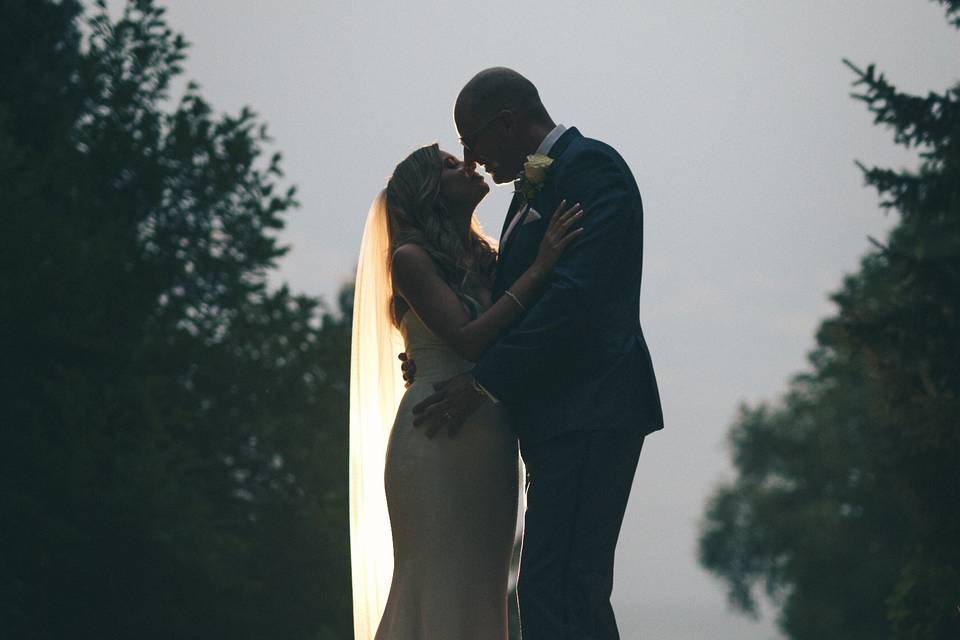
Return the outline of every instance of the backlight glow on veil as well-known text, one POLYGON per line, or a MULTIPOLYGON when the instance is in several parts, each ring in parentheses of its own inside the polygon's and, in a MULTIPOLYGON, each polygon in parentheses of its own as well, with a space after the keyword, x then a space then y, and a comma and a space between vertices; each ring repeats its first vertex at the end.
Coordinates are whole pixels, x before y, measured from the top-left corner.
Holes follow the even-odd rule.
POLYGON ((393 570, 393 549, 384 488, 384 468, 386 448, 392 424, 404 390, 404 384, 396 354, 404 350, 403 338, 391 321, 388 308, 390 285, 387 264, 389 246, 385 194, 382 190, 370 207, 363 234, 356 276, 353 312, 350 383, 350 528, 353 604, 355 640, 372 640, 385 607, 393 570))

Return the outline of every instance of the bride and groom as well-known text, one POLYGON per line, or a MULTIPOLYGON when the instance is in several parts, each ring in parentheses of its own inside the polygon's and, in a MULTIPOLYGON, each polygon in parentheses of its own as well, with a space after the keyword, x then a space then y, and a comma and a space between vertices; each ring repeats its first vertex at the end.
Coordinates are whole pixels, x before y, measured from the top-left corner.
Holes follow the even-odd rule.
POLYGON ((356 283, 351 374, 351 533, 355 633, 358 640, 505 640, 508 636, 508 596, 519 500, 526 502, 517 592, 523 640, 619 638, 610 599, 615 548, 644 437, 664 425, 651 359, 639 323, 642 247, 642 199, 629 167, 613 148, 553 122, 532 83, 510 68, 492 68, 479 72, 460 91, 453 114, 463 147, 463 160, 432 145, 416 150, 399 164, 367 216, 356 283), (497 251, 481 232, 473 211, 490 189, 475 165, 481 164, 497 184, 516 183, 497 251), (398 350, 407 353, 406 390, 392 358, 398 350))

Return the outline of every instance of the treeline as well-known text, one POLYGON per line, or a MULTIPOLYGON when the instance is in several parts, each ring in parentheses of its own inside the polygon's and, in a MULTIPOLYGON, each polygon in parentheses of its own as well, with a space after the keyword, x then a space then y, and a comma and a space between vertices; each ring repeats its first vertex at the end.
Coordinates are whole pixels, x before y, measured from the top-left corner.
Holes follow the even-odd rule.
MULTIPOLYGON (((795 377, 781 401, 742 408, 729 436, 737 476, 732 482, 718 488, 707 506, 700 542, 700 562, 725 581, 732 604, 747 612, 755 611, 758 594, 764 591, 779 610, 780 626, 790 639, 949 640, 960 638, 960 117, 960 83, 943 92, 917 96, 901 92, 871 65, 864 69, 847 62, 855 76, 856 94, 880 124, 893 132, 894 143, 917 151, 921 165, 917 171, 863 167, 866 182, 880 193, 882 206, 897 216, 895 227, 884 241, 871 239, 872 248, 834 296, 838 312, 820 324, 808 371, 795 377)), ((951 25, 960 28, 960 0, 941 0, 951 25)))
POLYGON ((86 8, 77 0, 0 0, 0 481, 0 633, 6 638, 276 638, 345 639, 351 637, 347 516, 347 394, 351 293, 344 291, 334 312, 316 299, 267 286, 267 275, 286 250, 276 240, 286 215, 297 205, 293 188, 284 186, 279 155, 264 154, 269 141, 264 124, 247 108, 237 115, 217 115, 193 84, 178 102, 168 97, 171 80, 181 73, 187 46, 151 0, 130 0, 121 19, 112 22, 102 2, 86 8))

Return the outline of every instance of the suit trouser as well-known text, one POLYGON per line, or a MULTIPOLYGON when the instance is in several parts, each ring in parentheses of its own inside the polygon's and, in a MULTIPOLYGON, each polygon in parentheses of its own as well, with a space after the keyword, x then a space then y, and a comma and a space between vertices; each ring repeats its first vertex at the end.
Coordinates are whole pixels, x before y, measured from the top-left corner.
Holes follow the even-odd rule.
POLYGON ((644 437, 640 434, 618 431, 581 431, 561 435, 521 450, 527 470, 527 504, 518 589, 523 640, 619 640, 619 635, 611 602, 615 549, 644 437))

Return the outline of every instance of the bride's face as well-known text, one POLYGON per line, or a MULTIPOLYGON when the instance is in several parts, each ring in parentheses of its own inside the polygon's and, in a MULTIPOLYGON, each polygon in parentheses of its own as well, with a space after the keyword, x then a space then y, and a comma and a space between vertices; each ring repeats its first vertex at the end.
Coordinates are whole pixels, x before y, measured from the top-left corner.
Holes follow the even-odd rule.
POLYGON ((463 161, 449 153, 441 150, 442 170, 440 180, 439 194, 444 203, 451 207, 473 209, 486 195, 490 189, 483 176, 475 172, 474 168, 466 166, 463 161))

